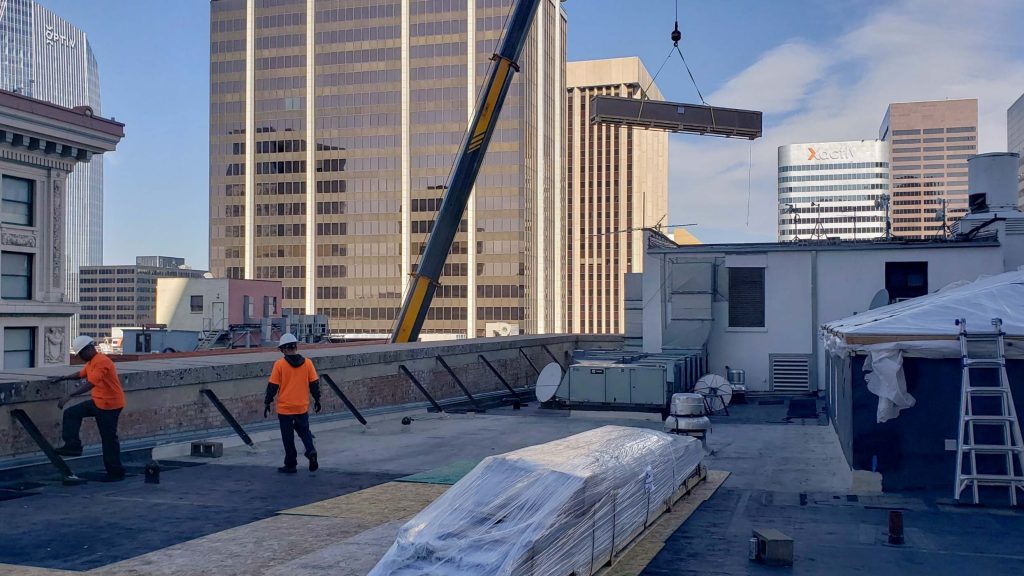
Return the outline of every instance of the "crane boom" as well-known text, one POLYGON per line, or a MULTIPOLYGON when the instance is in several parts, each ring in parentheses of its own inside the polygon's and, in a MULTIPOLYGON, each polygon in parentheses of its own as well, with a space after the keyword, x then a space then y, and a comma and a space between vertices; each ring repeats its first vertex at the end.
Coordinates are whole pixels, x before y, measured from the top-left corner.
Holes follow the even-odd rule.
POLYGON ((496 62, 490 69, 476 106, 474 115, 462 143, 441 204, 433 230, 430 235, 416 272, 407 288, 404 301, 391 336, 391 343, 413 342, 417 340, 449 252, 467 205, 470 194, 481 166, 514 74, 518 69, 517 62, 523 50, 533 19, 541 0, 517 0, 510 15, 504 37, 492 59, 496 62))

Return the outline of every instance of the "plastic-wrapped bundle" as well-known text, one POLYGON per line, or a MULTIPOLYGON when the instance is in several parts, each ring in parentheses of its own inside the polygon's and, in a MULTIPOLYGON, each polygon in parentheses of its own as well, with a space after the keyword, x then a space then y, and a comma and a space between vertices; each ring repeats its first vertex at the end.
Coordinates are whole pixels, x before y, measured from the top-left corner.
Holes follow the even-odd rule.
POLYGON ((373 576, 450 575, 591 575, 603 566, 663 512, 679 487, 697 470, 704 452, 695 438, 636 428, 607 426, 553 442, 487 458, 460 481, 401 528, 397 540, 369 575, 373 576))

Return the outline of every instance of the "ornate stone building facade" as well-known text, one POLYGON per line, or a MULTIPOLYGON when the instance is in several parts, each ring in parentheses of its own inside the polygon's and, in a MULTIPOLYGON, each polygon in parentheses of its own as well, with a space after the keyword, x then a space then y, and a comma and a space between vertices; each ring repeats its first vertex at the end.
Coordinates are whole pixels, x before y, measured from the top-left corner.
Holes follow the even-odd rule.
POLYGON ((124 133, 122 124, 95 116, 90 107, 66 108, 15 93, 0 90, 0 258, 0 339, 4 352, 2 366, 4 370, 67 363, 70 344, 69 323, 79 305, 66 299, 66 246, 65 235, 68 177, 79 163, 88 162, 93 156, 114 150, 124 133))

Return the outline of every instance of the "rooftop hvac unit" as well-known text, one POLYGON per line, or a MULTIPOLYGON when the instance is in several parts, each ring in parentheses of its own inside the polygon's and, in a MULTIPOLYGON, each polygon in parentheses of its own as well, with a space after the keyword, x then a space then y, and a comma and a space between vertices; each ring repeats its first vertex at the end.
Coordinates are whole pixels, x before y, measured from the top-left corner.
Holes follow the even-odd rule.
POLYGON ((520 334, 520 329, 518 324, 514 324, 502 322, 490 322, 485 324, 485 336, 490 337, 515 336, 520 334))
POLYGON ((650 365, 585 362, 571 365, 553 399, 559 402, 580 408, 609 409, 640 411, 664 411, 668 402, 667 392, 666 369, 664 365, 650 365))

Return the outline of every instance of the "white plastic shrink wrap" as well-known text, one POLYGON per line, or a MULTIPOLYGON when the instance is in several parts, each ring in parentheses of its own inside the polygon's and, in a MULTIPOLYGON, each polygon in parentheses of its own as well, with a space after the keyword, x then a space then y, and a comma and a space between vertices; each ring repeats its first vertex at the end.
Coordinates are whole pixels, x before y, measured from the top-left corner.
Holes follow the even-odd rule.
POLYGON ((664 511, 672 495, 696 470, 704 454, 699 442, 693 438, 636 428, 607 426, 553 442, 487 458, 448 491, 402 527, 396 541, 373 570, 370 576, 453 575, 563 576, 592 574, 608 562, 613 551, 619 552, 664 511))

